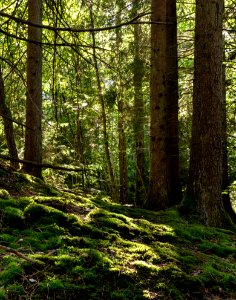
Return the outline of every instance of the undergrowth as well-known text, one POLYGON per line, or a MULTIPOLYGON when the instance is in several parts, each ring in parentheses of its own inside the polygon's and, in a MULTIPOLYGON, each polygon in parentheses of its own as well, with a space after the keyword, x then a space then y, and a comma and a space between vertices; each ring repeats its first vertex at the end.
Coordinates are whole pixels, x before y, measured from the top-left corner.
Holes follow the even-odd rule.
POLYGON ((112 203, 108 198, 100 196, 76 195, 71 193, 55 192, 48 197, 48 187, 43 194, 43 188, 37 187, 38 191, 26 196, 21 195, 17 197, 9 191, 0 190, 0 244, 5 247, 0 248, 0 298, 5 300, 24 299, 40 300, 44 299, 69 300, 128 299, 235 299, 236 281, 236 263, 235 234, 230 231, 207 227, 181 218, 175 208, 157 213, 141 209, 133 208, 112 203))

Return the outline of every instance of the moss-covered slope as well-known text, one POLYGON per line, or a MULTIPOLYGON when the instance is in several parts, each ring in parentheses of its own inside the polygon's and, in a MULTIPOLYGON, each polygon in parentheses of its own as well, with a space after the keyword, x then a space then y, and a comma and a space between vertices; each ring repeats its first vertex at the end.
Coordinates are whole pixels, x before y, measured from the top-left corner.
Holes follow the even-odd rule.
POLYGON ((44 196, 40 193, 24 197, 13 197, 2 190, 0 194, 0 243, 3 247, 0 251, 0 299, 39 299, 75 300, 116 299, 227 299, 236 299, 235 293, 236 287, 236 251, 235 244, 236 238, 234 232, 211 228, 207 228, 197 223, 191 223, 180 217, 177 211, 173 209, 157 213, 115 204, 105 197, 59 193, 54 196, 44 196))

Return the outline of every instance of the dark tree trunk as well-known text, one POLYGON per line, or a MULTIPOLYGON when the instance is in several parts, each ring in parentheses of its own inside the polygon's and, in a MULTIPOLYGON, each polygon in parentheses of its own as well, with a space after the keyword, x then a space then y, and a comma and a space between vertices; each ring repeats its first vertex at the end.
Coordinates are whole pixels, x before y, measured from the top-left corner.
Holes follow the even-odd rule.
MULTIPOLYGON (((1 68, 0 69, 0 114, 3 118, 4 130, 5 135, 9 153, 10 157, 14 158, 14 159, 18 160, 18 153, 15 141, 13 124, 12 119, 12 115, 10 110, 6 104, 5 99, 5 97, 4 80, 3 80, 1 68)), ((19 169, 19 163, 16 161, 11 161, 10 163, 11 167, 15 169, 19 169)))
POLYGON ((151 4, 152 8, 152 13, 151 22, 159 22, 159 24, 152 23, 151 28, 151 73, 150 110, 151 123, 150 128, 150 168, 149 191, 147 206, 152 209, 156 209, 157 210, 166 208, 169 206, 168 191, 168 166, 166 146, 167 138, 166 122, 167 118, 167 96, 166 85, 167 83, 166 50, 166 0, 152 0, 151 4))
POLYGON ((223 5, 223 0, 208 1, 202 0, 196 0, 195 49, 194 83, 193 96, 193 111, 192 134, 190 160, 189 179, 187 190, 187 199, 192 203, 204 224, 209 226, 222 227, 226 226, 228 218, 224 210, 221 194, 222 182, 222 103, 223 99, 222 82, 222 60, 223 56, 222 37, 223 5))
MULTIPOLYGON (((26 111, 26 120, 25 145, 24 160, 30 161, 38 163, 42 163, 42 130, 41 126, 42 112, 42 50, 40 45, 34 43, 28 42, 27 47, 27 88, 26 111)), ((38 24, 42 24, 42 0, 28 0, 28 20, 38 24)), ((42 29, 28 25, 28 39, 38 42, 42 42, 42 29)), ((23 169, 26 173, 33 175, 37 177, 42 177, 42 170, 40 166, 28 164, 24 164, 23 169)))
POLYGON ((167 143, 168 171, 168 175, 169 187, 168 196, 170 204, 171 205, 179 204, 182 197, 180 184, 179 163, 179 143, 178 120, 178 62, 177 39, 177 21, 176 0, 167 0, 167 15, 166 19, 167 23, 167 65, 166 63, 167 71, 167 83, 166 87, 167 99, 168 102, 167 107, 167 143))
POLYGON ((175 1, 159 0, 152 0, 152 13, 151 40, 151 92, 150 96, 151 106, 150 149, 150 172, 149 191, 147 207, 157 209, 163 209, 180 202, 179 174, 178 133, 178 87, 177 83, 178 79, 177 58, 176 27, 176 12, 173 11, 176 9, 175 1))

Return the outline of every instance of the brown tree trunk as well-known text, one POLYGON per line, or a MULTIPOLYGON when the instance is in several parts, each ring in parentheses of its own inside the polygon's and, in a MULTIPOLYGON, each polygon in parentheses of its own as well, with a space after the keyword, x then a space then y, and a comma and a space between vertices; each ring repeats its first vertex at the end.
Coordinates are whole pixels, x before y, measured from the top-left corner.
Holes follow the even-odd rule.
POLYGON ((147 206, 150 208, 163 209, 180 202, 179 171, 178 130, 178 71, 177 60, 176 23, 176 5, 175 1, 167 0, 152 0, 152 11, 151 42, 151 85, 150 100, 151 116, 150 139, 150 169, 149 192, 147 206))
MULTIPOLYGON (((146 186, 147 180, 147 174, 145 166, 144 136, 144 110, 143 93, 142 84, 144 73, 144 64, 142 60, 141 53, 141 47, 140 43, 142 34, 141 29, 142 28, 140 24, 136 24, 134 27, 134 58, 133 73, 134 95, 134 117, 133 121, 134 125, 135 151, 136 176, 135 181, 135 204, 141 206, 145 203, 147 196, 146 186)), ((137 9, 134 9, 134 15, 137 15, 137 9)))
POLYGON ((193 93, 193 109, 192 134, 190 160, 189 179, 187 190, 187 197, 192 203, 204 224, 209 226, 222 227, 226 225, 227 220, 223 205, 221 194, 222 180, 222 103, 223 96, 222 89, 222 63, 223 53, 222 40, 223 0, 206 1, 204 0, 196 0, 196 7, 195 44, 194 86, 193 93))
MULTIPOLYGON (((41 126, 42 110, 42 52, 41 45, 34 43, 28 42, 27 47, 27 88, 26 111, 26 120, 25 145, 24 160, 32 161, 38 163, 42 163, 42 130, 41 126)), ((28 0, 28 20, 38 24, 42 24, 42 0, 28 0)), ((37 42, 42 42, 42 29, 35 27, 28 25, 28 39, 37 42)), ((38 177, 42 176, 42 171, 40 166, 28 164, 24 164, 23 169, 27 173, 38 177)))
POLYGON ((166 47, 166 0, 151 0, 152 15, 151 20, 153 23, 151 27, 151 68, 150 105, 150 116, 151 120, 150 129, 150 167, 149 190, 147 207, 154 209, 163 209, 169 206, 168 191, 168 168, 166 147, 167 133, 166 127, 167 113, 166 80, 167 76, 166 55, 167 48, 166 47), (155 24, 155 22, 160 22, 159 24, 155 24))
POLYGON ((177 21, 176 0, 167 0, 167 15, 166 19, 167 23, 167 47, 166 51, 167 59, 166 65, 167 69, 167 79, 166 83, 167 103, 167 143, 166 148, 168 160, 168 177, 169 185, 168 196, 170 205, 174 205, 180 203, 182 197, 181 192, 180 182, 179 165, 179 143, 178 120, 178 62, 177 39, 177 21))
MULTIPOLYGON (((5 135, 9 153, 10 156, 15 159, 18 160, 18 153, 15 141, 14 130, 13 125, 11 112, 5 102, 5 95, 4 82, 1 69, 0 67, 0 114, 3 118, 4 130, 5 135)), ((19 169, 19 163, 16 161, 11 161, 10 163, 11 167, 15 169, 19 169)))

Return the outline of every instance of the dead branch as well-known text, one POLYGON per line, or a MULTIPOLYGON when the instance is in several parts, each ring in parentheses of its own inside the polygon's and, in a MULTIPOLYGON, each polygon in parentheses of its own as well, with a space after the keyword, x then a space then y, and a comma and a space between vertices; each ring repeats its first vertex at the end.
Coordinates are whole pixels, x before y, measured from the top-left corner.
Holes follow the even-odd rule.
POLYGON ((0 245, 0 249, 1 249, 7 252, 12 253, 21 258, 25 260, 34 264, 43 264, 45 263, 37 260, 32 259, 16 250, 6 246, 0 245))

